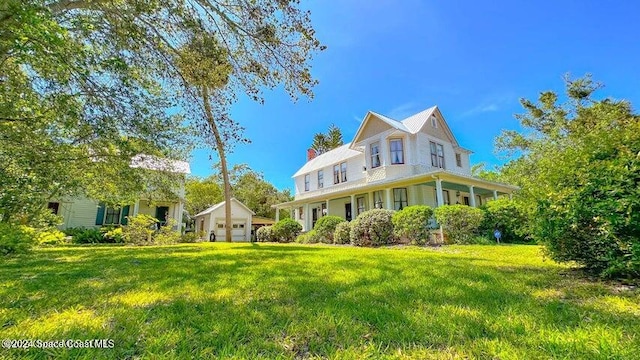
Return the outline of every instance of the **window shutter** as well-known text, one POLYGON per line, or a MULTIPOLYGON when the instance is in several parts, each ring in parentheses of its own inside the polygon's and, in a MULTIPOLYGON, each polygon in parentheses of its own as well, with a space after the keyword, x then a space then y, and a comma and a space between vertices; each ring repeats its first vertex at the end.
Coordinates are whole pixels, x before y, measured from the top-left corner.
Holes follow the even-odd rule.
POLYGON ((129 214, 130 207, 131 206, 127 205, 122 208, 120 223, 123 225, 127 225, 128 221, 127 217, 129 214))
POLYGON ((99 203, 99 205, 96 217, 95 225, 101 225, 103 224, 106 207, 104 203, 99 203))

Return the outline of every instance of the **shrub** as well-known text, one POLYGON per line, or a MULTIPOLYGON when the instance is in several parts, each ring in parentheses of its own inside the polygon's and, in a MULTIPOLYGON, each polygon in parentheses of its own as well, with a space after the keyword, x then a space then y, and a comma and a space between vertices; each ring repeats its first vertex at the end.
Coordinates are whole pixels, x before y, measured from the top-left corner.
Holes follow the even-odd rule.
POLYGON ((321 239, 316 230, 315 229, 308 232, 301 234, 297 237, 295 241, 302 244, 312 244, 320 242, 321 239))
POLYGON ((471 242, 475 235, 477 235, 477 231, 482 223, 484 215, 483 211, 479 208, 475 208, 464 205, 444 205, 435 209, 434 213, 437 221, 442 227, 449 243, 466 244, 471 242))
POLYGON ((278 221, 273 227, 273 237, 276 241, 286 243, 294 241, 299 234, 302 230, 302 226, 296 221, 292 219, 288 218, 278 221))
POLYGON ((103 234, 104 242, 109 243, 123 243, 124 241, 124 236, 123 231, 121 227, 104 227, 100 229, 103 234))
POLYGON ((337 225, 334 232, 333 239, 334 243, 337 244, 349 244, 350 242, 350 235, 351 223, 346 221, 345 221, 338 224, 337 225))
POLYGON ((8 223, 0 223, 0 255, 19 254, 28 252, 31 249, 35 242, 34 230, 32 228, 28 228, 24 226, 16 225, 8 223))
POLYGON ((394 228, 394 233, 397 238, 406 240, 406 242, 413 244, 424 245, 429 239, 430 233, 429 222, 433 214, 433 209, 428 206, 422 205, 416 205, 407 207, 393 214, 392 220, 394 228))
POLYGON ((63 244, 65 241, 66 235, 62 232, 54 228, 48 229, 37 231, 37 242, 42 245, 52 245, 63 244))
POLYGON ((350 238, 351 244, 357 246, 377 246, 394 243, 392 216, 394 212, 391 210, 377 209, 373 209, 362 213, 351 223, 350 238))
POLYGON ((126 243, 141 245, 145 245, 152 244, 153 241, 152 236, 155 230, 156 223, 158 223, 158 219, 145 214, 140 214, 128 217, 128 224, 123 227, 123 236, 126 243))
POLYGON ((173 244, 177 243, 180 239, 180 233, 172 228, 178 223, 175 219, 169 219, 165 225, 161 226, 159 230, 152 237, 154 244, 162 244, 160 245, 169 244, 173 244))
POLYGON ((525 242, 530 238, 528 228, 528 220, 523 210, 513 201, 507 198, 501 198, 489 202, 481 208, 484 212, 484 219, 480 228, 482 235, 493 238, 493 233, 496 228, 501 231, 502 236, 500 241, 509 243, 518 242, 525 242))
POLYGON ((69 228, 64 230, 64 233, 72 237, 72 243, 79 244, 100 243, 104 242, 104 235, 99 229, 93 228, 86 228, 78 227, 76 228, 69 228))
POLYGON ((256 237, 258 242, 270 242, 274 241, 273 226, 265 226, 258 228, 256 231, 256 237))
POLYGON ((199 232, 191 231, 183 234, 178 241, 178 242, 183 243, 192 243, 199 242, 204 236, 204 232, 199 232))
POLYGON ((319 219, 316 223, 314 227, 315 232, 316 232, 320 242, 329 244, 333 243, 333 238, 336 226, 341 223, 347 221, 339 216, 324 216, 319 219))

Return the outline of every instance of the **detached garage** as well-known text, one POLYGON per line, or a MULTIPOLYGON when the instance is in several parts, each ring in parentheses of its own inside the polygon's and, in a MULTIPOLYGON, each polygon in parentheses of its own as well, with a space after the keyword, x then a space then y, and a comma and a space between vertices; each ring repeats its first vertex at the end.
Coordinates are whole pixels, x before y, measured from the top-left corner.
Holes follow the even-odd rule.
MULTIPOLYGON (((195 215, 195 222, 197 231, 204 233, 204 240, 209 241, 225 241, 225 202, 223 201, 195 215)), ((232 241, 250 241, 251 237, 252 219, 254 212, 245 205, 232 197, 231 202, 232 241)))

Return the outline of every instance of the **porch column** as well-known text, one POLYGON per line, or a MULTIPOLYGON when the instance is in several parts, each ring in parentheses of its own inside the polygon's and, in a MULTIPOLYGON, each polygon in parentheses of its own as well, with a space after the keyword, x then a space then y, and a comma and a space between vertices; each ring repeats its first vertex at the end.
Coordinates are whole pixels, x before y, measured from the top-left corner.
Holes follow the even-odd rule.
POLYGON ((385 188, 386 205, 387 209, 393 210, 393 207, 391 194, 391 190, 392 189, 388 188, 386 190, 385 188))
POLYGON ((182 231, 183 220, 184 206, 184 202, 182 201, 180 201, 178 206, 177 217, 177 230, 180 234, 182 231))
POLYGON ((441 179, 437 178, 436 181, 436 199, 437 207, 439 207, 443 205, 444 203, 443 198, 442 187, 442 183, 441 179))
POLYGON ((326 203, 325 207, 326 205, 326 214, 323 214, 324 217, 325 215, 328 216, 329 214, 329 199, 328 199, 324 202, 326 203))
POLYGON ((277 222, 279 221, 280 213, 280 208, 278 207, 276 207, 275 217, 275 221, 277 222))
POLYGON ((310 207, 308 203, 304 204, 304 211, 303 209, 304 215, 304 223, 305 225, 303 230, 305 231, 309 231, 310 229, 310 222, 311 216, 310 211, 310 207))
POLYGON ((470 203, 471 207, 476 207, 475 196, 474 190, 474 186, 472 185, 469 186, 470 199, 470 203))
POLYGON ((493 190, 493 200, 497 200, 498 198, 497 190, 493 190))
POLYGON ((134 204, 132 216, 134 216, 138 214, 139 210, 139 200, 136 200, 134 204))
POLYGON ((355 201, 355 195, 353 194, 351 195, 350 196, 351 206, 352 210, 352 218, 356 218, 353 215, 355 212, 354 210, 356 206, 355 201))

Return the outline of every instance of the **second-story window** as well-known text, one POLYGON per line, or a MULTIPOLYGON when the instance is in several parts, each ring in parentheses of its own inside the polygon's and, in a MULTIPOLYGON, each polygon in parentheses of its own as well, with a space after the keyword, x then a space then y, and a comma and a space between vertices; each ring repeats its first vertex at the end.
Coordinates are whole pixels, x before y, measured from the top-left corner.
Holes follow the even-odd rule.
POLYGON ((340 164, 341 172, 341 180, 342 182, 346 182, 347 180, 347 164, 348 163, 344 162, 340 164))
POLYGON ((430 142, 431 158, 431 162, 433 167, 445 168, 444 158, 444 154, 443 145, 439 144, 437 144, 434 142, 430 142))
POLYGON ((458 167, 462 167, 461 153, 460 155, 460 153, 456 153, 455 155, 456 159, 456 163, 458 167))
POLYGON ((319 170, 317 176, 318 184, 318 188, 323 188, 324 181, 323 174, 323 170, 319 170))
POLYGON ((339 165, 334 165, 333 172, 334 170, 334 177, 333 175, 334 180, 334 184, 338 184, 340 181, 340 169, 339 165))
POLYGON ((381 165, 380 152, 380 144, 381 143, 378 142, 371 144, 371 168, 375 168, 380 166, 381 165))
POLYGON ((304 183, 305 191, 309 191, 310 185, 310 174, 306 174, 304 179, 304 183))
POLYGON ((391 163, 394 164, 404 164, 404 160, 403 143, 402 139, 391 139, 390 142, 390 147, 391 163))

